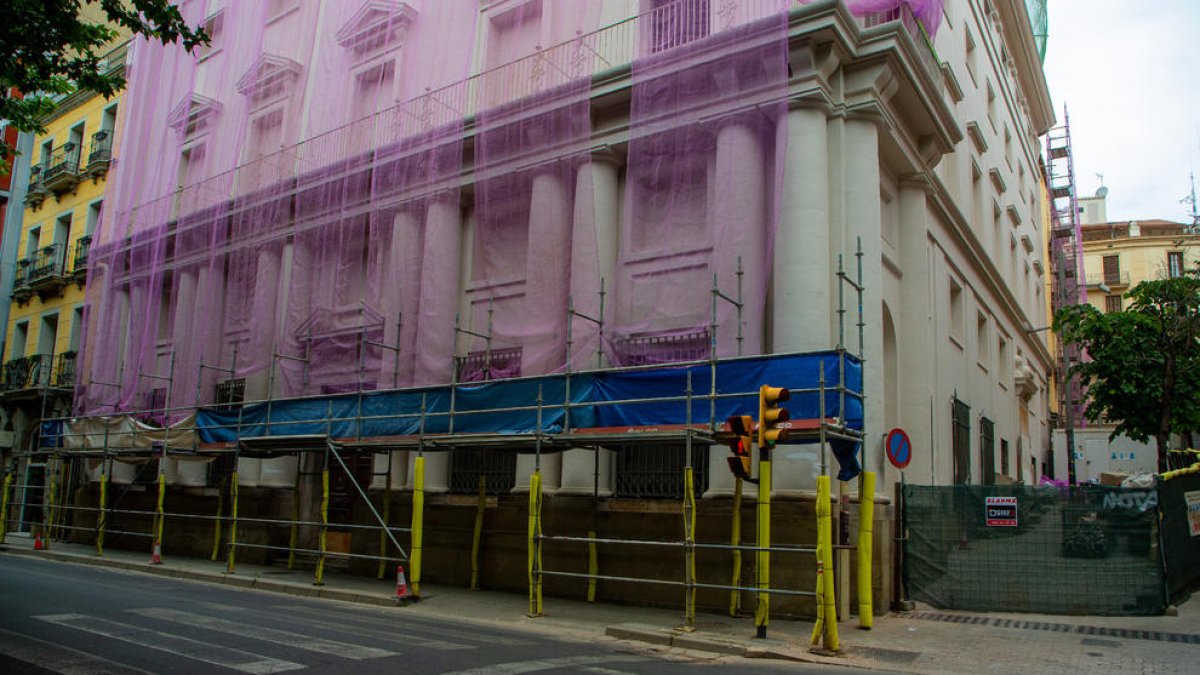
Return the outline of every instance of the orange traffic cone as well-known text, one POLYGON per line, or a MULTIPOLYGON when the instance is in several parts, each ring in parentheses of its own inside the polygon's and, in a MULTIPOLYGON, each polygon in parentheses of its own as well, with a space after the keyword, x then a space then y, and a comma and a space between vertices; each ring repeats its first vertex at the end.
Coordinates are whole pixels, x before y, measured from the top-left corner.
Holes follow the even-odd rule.
POLYGON ((408 589, 403 566, 397 566, 397 579, 395 601, 397 605, 407 605, 411 599, 408 589))
POLYGON ((44 550, 48 548, 44 542, 40 530, 35 534, 34 547, 34 551, 39 551, 44 550))
POLYGON ((155 540, 152 552, 152 556, 149 565, 159 565, 163 564, 161 556, 161 545, 159 540, 155 540))

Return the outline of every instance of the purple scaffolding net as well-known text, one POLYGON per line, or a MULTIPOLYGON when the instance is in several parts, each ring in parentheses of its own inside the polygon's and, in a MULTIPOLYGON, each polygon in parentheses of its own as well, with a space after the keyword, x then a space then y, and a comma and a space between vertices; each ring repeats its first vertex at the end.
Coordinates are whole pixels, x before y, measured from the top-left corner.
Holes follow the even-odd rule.
MULTIPOLYGON (((77 413, 159 411, 155 420, 183 418, 190 407, 220 403, 235 387, 249 398, 314 395, 549 373, 608 365, 654 364, 761 352, 769 346, 762 327, 784 175, 789 10, 802 3, 774 0, 716 3, 705 0, 654 1, 646 14, 601 29, 600 4, 530 1, 481 10, 474 0, 316 3, 190 0, 181 5, 188 22, 206 24, 214 43, 196 56, 139 40, 134 43, 115 168, 87 286, 84 368, 76 398, 77 413), (593 111, 595 76, 632 64, 628 105, 593 111), (743 301, 740 328, 736 306, 713 291, 743 301)), ((860 0, 850 11, 884 21, 917 15, 932 29, 940 17, 940 1, 860 0)))

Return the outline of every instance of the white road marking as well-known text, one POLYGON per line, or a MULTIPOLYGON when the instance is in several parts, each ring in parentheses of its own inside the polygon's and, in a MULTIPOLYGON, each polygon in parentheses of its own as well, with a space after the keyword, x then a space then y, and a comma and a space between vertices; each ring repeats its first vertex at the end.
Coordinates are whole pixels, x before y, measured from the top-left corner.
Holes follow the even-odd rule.
POLYGON ((590 656, 584 655, 558 658, 496 664, 474 669, 454 671, 442 675, 518 675, 526 673, 562 668, 578 668, 594 664, 629 662, 641 662, 647 660, 639 656, 612 654, 614 655, 590 656))
POLYGON ((30 636, 6 630, 0 628, 0 654, 64 675, 153 675, 148 671, 126 665, 98 656, 30 636))
POLYGON ((359 660, 396 656, 397 652, 338 641, 319 638, 308 635, 254 625, 164 608, 130 609, 132 613, 151 618, 185 624, 191 626, 320 653, 324 653, 348 659, 359 660))
POLYGON ((579 669, 582 672, 595 673, 599 675, 636 675, 630 671, 625 671, 600 667, 584 667, 579 669))
POLYGON ((79 614, 58 614, 32 617, 40 620, 204 662, 258 675, 305 668, 302 664, 272 658, 237 649, 228 648, 116 621, 79 614))
MULTIPOLYGON (((419 625, 403 625, 398 627, 399 633, 377 628, 367 628, 362 626, 363 622, 378 626, 379 622, 373 622, 367 617, 360 618, 338 614, 341 623, 330 623, 317 620, 305 619, 306 624, 319 625, 335 630, 347 630, 348 625, 353 625, 356 633, 361 631, 374 632, 386 638, 400 640, 406 643, 434 650, 451 651, 461 649, 476 649, 476 646, 418 636, 406 631, 414 630, 436 634, 451 632, 455 638, 476 640, 483 643, 494 643, 496 638, 461 630, 461 625, 447 631, 436 626, 423 623, 419 625)), ((328 618, 332 613, 327 609, 294 605, 276 607, 288 613, 297 613, 310 614, 328 618)), ((503 642, 507 646, 521 646, 534 644, 529 640, 511 639, 506 637, 503 642)), ((387 617, 389 621, 398 621, 398 614, 387 617)))

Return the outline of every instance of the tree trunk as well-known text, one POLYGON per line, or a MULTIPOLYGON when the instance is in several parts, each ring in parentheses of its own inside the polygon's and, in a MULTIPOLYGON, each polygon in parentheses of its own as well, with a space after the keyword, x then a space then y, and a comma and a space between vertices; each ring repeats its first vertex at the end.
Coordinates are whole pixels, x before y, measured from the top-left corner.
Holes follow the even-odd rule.
POLYGON ((1160 433, 1155 436, 1157 444, 1157 461, 1158 473, 1165 473, 1168 469, 1169 433, 1160 433))

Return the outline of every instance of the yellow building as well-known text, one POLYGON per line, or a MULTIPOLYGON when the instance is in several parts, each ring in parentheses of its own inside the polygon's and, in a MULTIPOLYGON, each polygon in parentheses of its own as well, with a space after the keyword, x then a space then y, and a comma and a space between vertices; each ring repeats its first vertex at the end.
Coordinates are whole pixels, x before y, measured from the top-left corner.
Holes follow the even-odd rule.
MULTIPOLYGON (((30 175, 16 254, 17 262, 4 338, 3 366, 0 370, 0 400, 5 444, 0 453, 29 449, 39 419, 68 413, 75 385, 76 359, 80 346, 89 247, 103 207, 109 167, 113 159, 121 97, 105 98, 84 90, 61 97, 54 111, 43 123, 47 130, 34 138, 30 175)), ((18 532, 41 522, 39 485, 52 486, 46 465, 30 457, 18 466, 20 484, 33 491, 17 500, 24 505, 16 522, 18 532)), ((102 57, 112 73, 123 72, 128 41, 125 36, 102 57)))
POLYGON ((1200 262, 1200 236, 1191 225, 1165 220, 1143 220, 1089 224, 1082 227, 1085 270, 1088 302, 1103 312, 1119 311, 1128 306, 1123 294, 1143 281, 1181 276, 1185 269, 1196 269, 1200 262))

